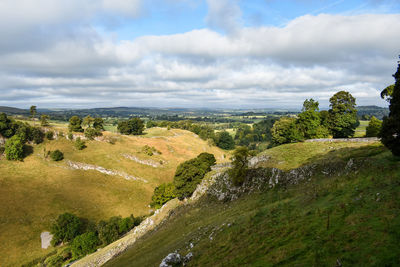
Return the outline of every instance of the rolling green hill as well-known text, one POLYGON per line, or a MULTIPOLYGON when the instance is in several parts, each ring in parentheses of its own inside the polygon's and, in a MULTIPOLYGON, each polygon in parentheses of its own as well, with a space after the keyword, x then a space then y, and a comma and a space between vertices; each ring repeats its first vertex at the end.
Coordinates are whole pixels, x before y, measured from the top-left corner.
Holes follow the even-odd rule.
POLYGON ((106 266, 159 266, 163 258, 175 250, 183 256, 190 252, 194 254, 187 266, 398 266, 400 261, 400 163, 381 144, 377 143, 302 143, 279 146, 263 153, 263 161, 257 165, 263 168, 252 169, 243 188, 227 190, 227 182, 217 182, 201 200, 188 205, 182 205, 169 214, 169 218, 153 231, 148 233, 123 254, 107 263, 106 266), (238 194, 230 202, 227 197, 223 197, 224 201, 218 200, 217 196, 223 193, 227 195, 238 194))

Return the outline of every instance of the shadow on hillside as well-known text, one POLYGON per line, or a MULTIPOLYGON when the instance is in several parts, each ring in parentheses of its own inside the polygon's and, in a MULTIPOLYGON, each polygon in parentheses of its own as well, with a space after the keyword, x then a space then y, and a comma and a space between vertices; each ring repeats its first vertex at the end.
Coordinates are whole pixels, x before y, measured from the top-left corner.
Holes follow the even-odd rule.
POLYGON ((33 147, 30 145, 24 145, 23 150, 23 157, 25 158, 30 155, 33 154, 33 147))
POLYGON ((302 165, 317 164, 326 162, 339 161, 347 161, 351 159, 360 159, 372 157, 378 155, 387 151, 387 149, 383 146, 368 145, 356 148, 348 147, 337 149, 332 150, 324 154, 316 155, 308 159, 306 163, 302 165))

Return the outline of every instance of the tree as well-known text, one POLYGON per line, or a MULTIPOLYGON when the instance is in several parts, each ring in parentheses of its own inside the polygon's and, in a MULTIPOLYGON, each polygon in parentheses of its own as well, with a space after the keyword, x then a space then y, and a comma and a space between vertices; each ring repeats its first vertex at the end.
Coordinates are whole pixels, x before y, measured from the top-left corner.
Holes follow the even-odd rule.
POLYGON ((92 140, 96 137, 98 136, 102 136, 102 134, 100 130, 95 128, 89 127, 87 128, 86 128, 84 132, 85 136, 86 137, 90 140, 92 140))
POLYGON ((86 125, 86 127, 91 127, 92 123, 94 122, 94 118, 93 118, 89 115, 87 116, 83 119, 83 125, 86 125))
POLYGON ((201 153, 198 157, 184 162, 177 167, 176 172, 174 178, 173 184, 175 188, 175 194, 181 201, 185 198, 190 197, 207 172, 211 171, 211 166, 215 164, 215 159, 214 155, 207 153, 201 153))
POLYGON ((376 137, 379 135, 382 125, 382 121, 381 121, 374 116, 373 115, 367 127, 366 128, 366 136, 369 137, 376 137))
POLYGON ((33 106, 30 107, 30 113, 33 120, 37 112, 37 107, 33 105, 33 106))
POLYGON ((5 146, 6 159, 9 160, 22 160, 23 158, 23 151, 24 141, 22 137, 18 135, 14 135, 6 141, 5 146))
POLYGON ((233 139, 231 135, 226 131, 222 131, 222 132, 217 133, 216 138, 216 145, 221 148, 223 149, 230 150, 234 148, 235 146, 234 140, 233 139))
POLYGON ((172 183, 168 183, 166 184, 162 184, 154 189, 154 192, 152 197, 152 201, 150 204, 150 206, 156 209, 157 209, 161 207, 170 200, 175 198, 176 197, 175 192, 175 188, 173 184, 172 183))
POLYGON ((359 123, 358 121, 357 114, 355 98, 348 92, 344 91, 340 91, 334 95, 330 98, 330 110, 329 110, 331 122, 331 131, 334 138, 345 138, 354 136, 355 129, 359 123))
POLYGON ((104 122, 102 118, 98 117, 94 119, 93 124, 93 128, 100 131, 104 130, 104 122))
POLYGON ((40 119, 41 126, 48 126, 49 124, 48 120, 50 119, 49 115, 42 115, 41 114, 40 119))
POLYGON ((54 151, 53 150, 50 154, 50 158, 51 157, 53 161, 62 161, 60 160, 64 159, 64 157, 63 153, 59 150, 58 149, 54 151))
POLYGON ((128 135, 132 134, 133 135, 138 135, 142 134, 144 129, 144 125, 143 121, 139 118, 135 117, 128 120, 119 122, 117 128, 120 133, 128 135))
POLYGON ((400 156, 400 60, 398 63, 398 67, 396 73, 392 76, 395 78, 395 82, 390 100, 389 110, 390 110, 389 116, 384 118, 380 135, 382 143, 389 149, 391 150, 392 154, 396 156, 400 156))
POLYGON ((82 127, 81 128, 82 120, 80 117, 76 116, 72 116, 69 120, 69 125, 68 127, 70 132, 82 132, 84 131, 82 127))
POLYGON ((119 223, 121 219, 120 217, 113 217, 108 220, 110 221, 100 221, 97 227, 97 231, 99 236, 99 238, 102 244, 105 245, 109 244, 118 239, 119 235, 119 223))
POLYGON ((303 104, 302 110, 303 112, 306 111, 319 111, 319 102, 312 99, 312 98, 310 99, 306 99, 303 104))
POLYGON ((296 124, 296 120, 295 118, 287 117, 282 117, 277 121, 276 121, 271 129, 272 143, 275 145, 280 145, 282 144, 295 142, 302 141, 304 137, 303 136, 298 128, 298 125, 296 124))
POLYGON ((393 84, 388 86, 383 90, 382 90, 381 94, 381 98, 385 100, 390 103, 393 93, 395 85, 396 84, 393 84))
POLYGON ((80 139, 82 138, 78 137, 77 137, 74 146, 75 144, 75 147, 79 150, 84 150, 82 149, 86 148, 85 142, 80 139))
POLYGON ((44 136, 45 135, 43 131, 39 128, 33 127, 31 131, 32 139, 36 144, 39 144, 43 142, 44 136))
POLYGON ((55 223, 51 227, 51 232, 53 235, 52 244, 55 245, 59 244, 61 242, 68 242, 73 240, 78 235, 82 234, 83 230, 83 224, 82 220, 73 214, 69 213, 65 213, 60 215, 59 215, 55 223))
POLYGON ((9 119, 5 113, 0 113, 0 135, 2 135, 4 137, 8 138, 14 135, 14 131, 13 122, 10 118, 9 119))
POLYGON ((241 185, 244 181, 247 174, 248 168, 249 151, 246 147, 239 147, 237 148, 236 148, 233 154, 233 159, 232 163, 233 167, 229 170, 229 174, 231 178, 234 185, 237 186, 241 185))
POLYGON ((71 251, 73 259, 77 259, 82 257, 95 251, 100 242, 98 237, 95 232, 90 231, 76 237, 74 239, 71 244, 71 251))

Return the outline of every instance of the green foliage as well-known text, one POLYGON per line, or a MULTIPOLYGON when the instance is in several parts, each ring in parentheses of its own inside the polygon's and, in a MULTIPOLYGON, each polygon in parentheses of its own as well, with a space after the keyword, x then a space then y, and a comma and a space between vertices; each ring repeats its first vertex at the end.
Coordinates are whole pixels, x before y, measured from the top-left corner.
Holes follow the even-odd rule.
POLYGON ((99 237, 99 239, 102 245, 106 245, 111 243, 118 239, 120 233, 122 233, 120 230, 120 225, 122 218, 120 217, 113 217, 106 221, 100 221, 98 225, 97 226, 97 230, 99 237))
POLYGON ((128 120, 119 122, 117 128, 120 133, 128 135, 140 135, 142 134, 144 129, 144 125, 143 121, 139 118, 135 117, 128 120))
POLYGON ((85 142, 80 139, 82 138, 78 137, 77 137, 75 142, 74 144, 75 148, 77 148, 79 150, 84 150, 82 149, 86 148, 85 142))
POLYGON ((44 133, 40 128, 34 127, 31 130, 31 134, 32 140, 34 143, 39 144, 43 142, 44 138, 44 133))
POLYGON ((69 132, 68 134, 68 138, 69 140, 73 140, 73 136, 72 132, 69 132))
POLYGON ((158 155, 163 154, 154 147, 151 147, 147 145, 146 145, 142 147, 141 152, 149 156, 158 155))
POLYGON ((93 124, 93 128, 95 128, 95 129, 100 131, 104 130, 104 122, 102 118, 98 117, 94 119, 93 124))
POLYGON ((49 124, 48 120, 50 119, 49 115, 42 115, 41 114, 40 119, 41 126, 46 127, 44 126, 49 126, 49 124))
POLYGON ((84 118, 83 119, 82 124, 86 126, 87 127, 91 127, 92 123, 94 122, 94 118, 93 118, 89 115, 88 115, 84 118))
POLYGON ((387 86, 383 91, 382 89, 381 95, 380 95, 382 99, 383 99, 390 103, 390 102, 392 98, 393 93, 395 85, 396 84, 394 84, 387 86))
POLYGON ((52 131, 47 131, 46 134, 45 133, 47 139, 49 140, 53 140, 54 138, 54 132, 52 131))
POLYGON ((216 161, 214 155, 207 153, 202 153, 195 158, 182 163, 177 167, 176 172, 174 178, 173 184, 175 188, 175 195, 181 200, 185 198, 190 197, 207 172, 211 171, 211 166, 215 164, 216 161))
POLYGON ((66 213, 59 215, 56 221, 51 227, 51 233, 53 234, 52 245, 56 245, 62 242, 68 242, 73 240, 77 236, 83 233, 83 224, 82 220, 73 214, 69 213, 66 213))
POLYGON ((71 244, 71 251, 73 259, 77 259, 86 255, 94 252, 99 244, 101 242, 96 234, 97 233, 90 231, 92 232, 87 232, 74 238, 74 239, 71 244))
POLYGON ((235 143, 232 137, 228 132, 224 131, 217 133, 215 142, 217 146, 223 149, 230 150, 234 148, 235 147, 235 143))
POLYGON ((173 184, 172 183, 168 183, 166 184, 162 184, 154 189, 154 192, 152 197, 152 201, 150 204, 151 207, 157 209, 161 207, 170 200, 175 198, 176 197, 175 192, 175 188, 173 184))
POLYGON ((82 127, 81 128, 82 120, 80 117, 76 116, 72 116, 69 120, 69 123, 68 128, 70 132, 82 132, 84 131, 82 127))
POLYGON ((306 99, 303 104, 302 110, 303 112, 308 111, 315 111, 315 112, 319 111, 319 102, 312 99, 312 98, 310 99, 306 99))
POLYGON ((57 150, 50 152, 50 156, 53 161, 60 161, 64 159, 64 157, 63 153, 59 150, 57 148, 57 150))
POLYGON ((356 106, 355 99, 349 92, 341 91, 330 98, 330 105, 331 109, 329 110, 331 122, 331 131, 334 138, 346 138, 354 136, 355 130, 358 124, 357 111, 355 107, 356 106))
POLYGON ((37 107, 35 106, 31 106, 30 109, 30 113, 32 118, 34 118, 37 112, 37 107))
POLYGON ((156 122, 151 120, 149 120, 148 122, 147 120, 146 127, 146 128, 150 129, 149 128, 157 127, 158 126, 156 122))
POLYGON ((278 145, 282 144, 295 142, 302 141, 304 137, 303 136, 296 123, 296 119, 295 118, 287 117, 282 117, 277 121, 275 122, 271 130, 272 140, 273 145, 278 145))
POLYGON ((395 83, 391 97, 390 102, 389 109, 390 111, 389 116, 384 118, 380 135, 382 143, 388 148, 390 149, 393 155, 400 156, 400 62, 396 72, 393 76, 395 79, 395 83))
POLYGON ((18 135, 14 135, 14 136, 8 139, 5 144, 5 151, 7 160, 22 160, 23 158, 23 150, 24 142, 22 137, 18 135))
POLYGON ((248 160, 250 155, 249 151, 247 147, 239 147, 237 148, 236 148, 233 154, 232 168, 229 171, 229 176, 231 177, 232 181, 235 186, 239 186, 242 185, 245 180, 248 170, 248 160))
POLYGON ((0 113, 0 135, 2 135, 4 137, 9 138, 14 135, 15 131, 15 122, 13 121, 9 118, 7 116, 5 113, 0 113))
POLYGON ((379 120, 374 116, 373 115, 367 127, 366 128, 366 136, 369 137, 376 137, 379 135, 382 125, 382 121, 379 120))
POLYGON ((89 127, 85 129, 84 133, 85 137, 89 139, 90 140, 94 140, 94 138, 98 136, 102 136, 102 134, 100 130, 95 128, 89 127))

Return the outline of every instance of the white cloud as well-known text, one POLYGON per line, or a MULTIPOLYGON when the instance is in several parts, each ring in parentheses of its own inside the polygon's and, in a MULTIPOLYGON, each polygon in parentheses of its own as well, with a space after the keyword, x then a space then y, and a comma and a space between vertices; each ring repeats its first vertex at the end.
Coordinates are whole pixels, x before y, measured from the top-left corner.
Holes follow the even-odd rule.
POLYGON ((228 33, 234 33, 240 27, 241 11, 238 2, 240 0, 207 0, 208 8, 208 13, 206 19, 208 25, 219 30, 222 30, 228 33))

